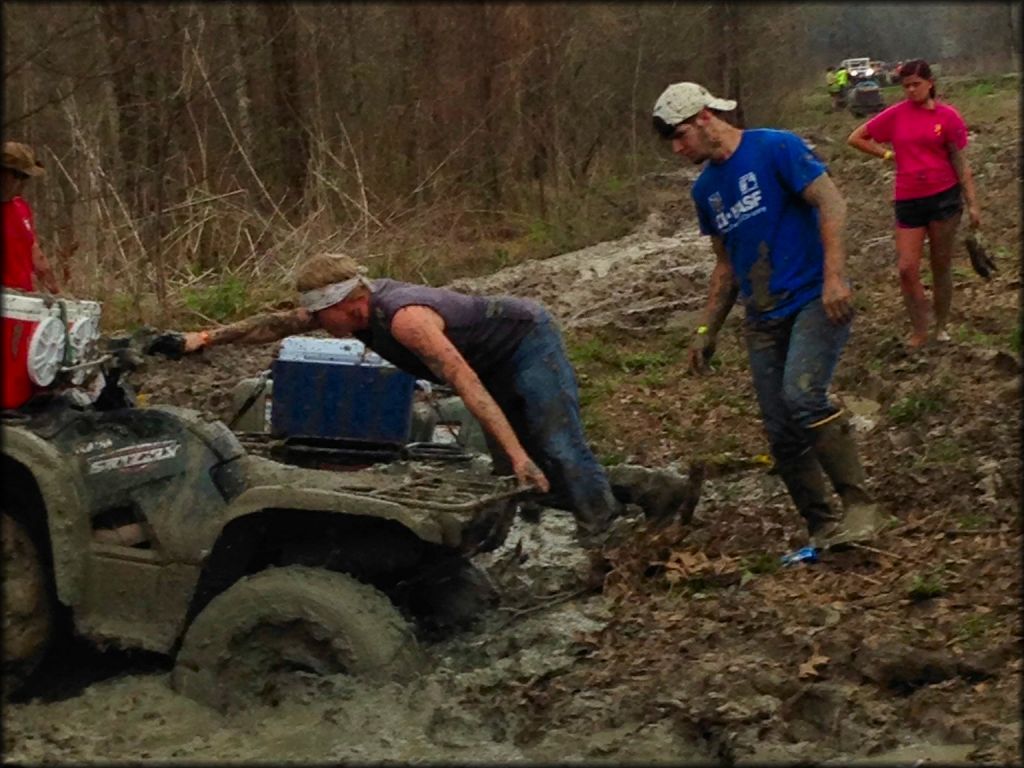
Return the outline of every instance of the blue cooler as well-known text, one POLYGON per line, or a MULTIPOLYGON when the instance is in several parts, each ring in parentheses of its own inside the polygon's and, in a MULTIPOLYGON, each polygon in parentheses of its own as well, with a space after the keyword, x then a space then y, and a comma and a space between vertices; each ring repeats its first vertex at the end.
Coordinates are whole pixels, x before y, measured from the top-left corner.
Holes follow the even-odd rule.
POLYGON ((404 444, 408 442, 411 428, 413 393, 415 378, 388 363, 356 339, 325 339, 295 336, 284 339, 277 358, 272 365, 273 389, 273 406, 271 414, 271 435, 275 437, 365 441, 369 443, 404 444))

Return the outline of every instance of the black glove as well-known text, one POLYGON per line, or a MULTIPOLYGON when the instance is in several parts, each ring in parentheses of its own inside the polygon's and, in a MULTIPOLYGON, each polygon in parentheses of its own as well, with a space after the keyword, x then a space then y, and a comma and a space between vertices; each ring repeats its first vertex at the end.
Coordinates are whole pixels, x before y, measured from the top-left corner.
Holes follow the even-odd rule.
POLYGON ((970 232, 965 239, 965 245, 967 249, 971 264, 976 273, 985 279, 989 279, 992 272, 996 271, 996 265, 992 259, 988 254, 983 242, 981 235, 977 232, 970 232))
POLYGON ((174 332, 166 332, 155 337, 145 348, 146 354, 151 355, 159 354, 173 360, 179 360, 185 353, 185 338, 182 334, 174 332))

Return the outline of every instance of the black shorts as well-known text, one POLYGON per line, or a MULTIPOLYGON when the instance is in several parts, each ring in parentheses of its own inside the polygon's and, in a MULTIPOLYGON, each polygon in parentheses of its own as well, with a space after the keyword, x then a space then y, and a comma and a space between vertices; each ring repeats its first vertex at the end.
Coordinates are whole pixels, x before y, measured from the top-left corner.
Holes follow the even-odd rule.
POLYGON ((961 184, 957 184, 947 190, 930 196, 894 201, 894 208, 897 225, 902 228, 918 228, 925 227, 931 222, 944 221, 963 211, 961 184))

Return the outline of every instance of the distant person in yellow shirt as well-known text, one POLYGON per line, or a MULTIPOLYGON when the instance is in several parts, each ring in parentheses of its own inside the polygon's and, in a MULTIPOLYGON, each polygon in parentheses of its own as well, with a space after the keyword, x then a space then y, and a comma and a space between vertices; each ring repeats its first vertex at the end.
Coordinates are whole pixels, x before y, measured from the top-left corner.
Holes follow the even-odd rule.
POLYGON ((835 66, 828 66, 826 70, 826 87, 831 99, 831 108, 834 112, 839 109, 840 86, 837 81, 835 66))

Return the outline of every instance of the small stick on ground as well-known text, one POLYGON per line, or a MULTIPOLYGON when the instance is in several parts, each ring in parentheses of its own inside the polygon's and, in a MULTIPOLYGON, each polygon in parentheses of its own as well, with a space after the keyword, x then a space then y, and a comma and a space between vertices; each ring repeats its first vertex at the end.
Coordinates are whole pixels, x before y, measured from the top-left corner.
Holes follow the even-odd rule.
POLYGON ((1001 528, 991 528, 989 529, 945 529, 944 534, 948 536, 992 536, 1010 532, 1001 528))
POLYGON ((858 548, 878 554, 894 559, 898 559, 899 556, 887 551, 861 543, 854 542, 850 542, 846 545, 858 548))

